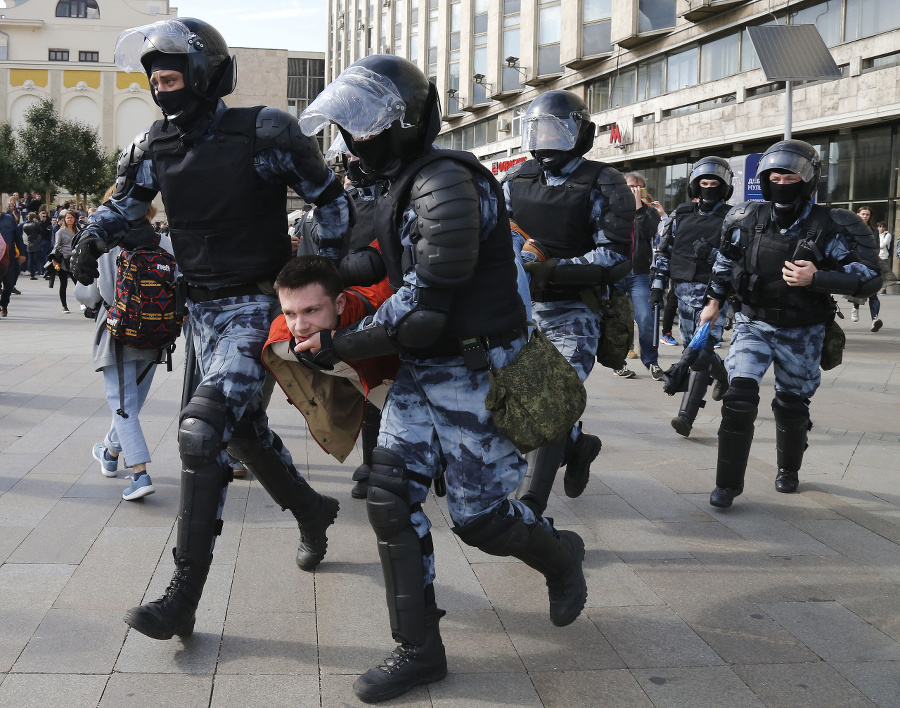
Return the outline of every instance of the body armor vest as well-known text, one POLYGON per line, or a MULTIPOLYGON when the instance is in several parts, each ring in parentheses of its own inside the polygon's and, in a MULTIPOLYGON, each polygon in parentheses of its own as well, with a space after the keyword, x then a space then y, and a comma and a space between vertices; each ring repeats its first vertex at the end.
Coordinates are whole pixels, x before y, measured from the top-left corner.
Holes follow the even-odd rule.
POLYGON ((291 256, 290 240, 287 234, 286 191, 282 186, 265 183, 255 172, 256 115, 262 107, 227 109, 209 139, 188 146, 181 142, 181 136, 173 126, 163 131, 164 121, 156 121, 149 131, 149 148, 169 222, 170 234, 177 263, 188 282, 196 286, 217 288, 248 284, 273 279, 291 256))
POLYGON ((771 217, 771 208, 767 202, 755 204, 755 209, 734 227, 741 230, 742 243, 746 244, 742 257, 732 270, 732 284, 741 303, 740 311, 749 317, 783 327, 808 326, 827 322, 833 318, 835 306, 830 294, 813 292, 807 288, 787 286, 782 277, 783 262, 795 260, 799 244, 805 241, 804 252, 803 260, 812 260, 819 269, 826 266, 821 260, 827 244, 839 229, 830 217, 830 209, 814 205, 806 220, 807 230, 795 236, 782 234, 776 222, 771 217))
MULTIPOLYGON (((376 238, 375 229, 375 199, 364 199, 359 196, 359 192, 354 188, 348 192, 353 198, 356 211, 356 219, 351 231, 345 239, 345 251, 356 250, 369 245, 376 238)), ((343 252, 342 256, 347 254, 343 252)))
MULTIPOLYGON (((434 150, 405 167, 386 193, 376 202, 376 220, 379 244, 392 288, 396 291, 403 285, 403 275, 415 262, 415 243, 405 248, 400 242, 400 226, 404 211, 409 203, 409 196, 412 185, 420 169, 434 160, 450 159, 462 162, 470 171, 485 176, 496 198, 498 207, 497 224, 485 239, 481 241, 473 278, 455 289, 452 296, 446 335, 428 349, 440 349, 443 343, 458 348, 458 339, 506 333, 523 326, 526 320, 524 306, 518 293, 516 271, 509 224, 501 188, 489 171, 480 164, 474 156, 466 152, 446 150, 434 150)), ((411 236, 414 242, 419 236, 414 232, 411 236)))
POLYGON ((680 204, 675 211, 675 226, 676 230, 670 262, 670 275, 672 279, 678 281, 707 283, 712 273, 712 264, 705 259, 698 258, 694 252, 694 242, 699 239, 707 242, 714 248, 718 248, 721 242, 723 220, 728 210, 728 206, 720 203, 711 213, 701 214, 697 203, 680 204))
POLYGON ((552 186, 541 183, 542 172, 539 163, 534 159, 524 162, 519 171, 508 180, 514 220, 530 238, 535 239, 550 258, 572 258, 581 256, 595 248, 593 233, 597 230, 593 219, 591 193, 600 172, 607 165, 585 159, 562 185, 552 186))

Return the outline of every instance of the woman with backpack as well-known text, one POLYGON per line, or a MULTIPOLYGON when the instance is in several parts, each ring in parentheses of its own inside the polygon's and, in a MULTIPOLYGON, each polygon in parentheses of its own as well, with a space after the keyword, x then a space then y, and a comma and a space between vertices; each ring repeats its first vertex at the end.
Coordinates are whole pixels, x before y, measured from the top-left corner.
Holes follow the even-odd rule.
MULTIPOLYGON (((124 452, 124 467, 131 467, 131 483, 123 493, 123 500, 135 500, 154 493, 155 489, 146 468, 151 456, 140 425, 139 415, 152 383, 157 357, 157 349, 140 349, 122 344, 113 338, 107 326, 108 311, 116 300, 118 257, 123 248, 116 246, 98 260, 100 275, 96 282, 102 299, 96 321, 93 351, 93 360, 97 370, 103 373, 107 401, 112 413, 111 426, 104 440, 93 446, 92 455, 100 464, 100 472, 107 477, 116 477, 120 458, 124 452)), ((133 227, 124 241, 133 249, 141 247, 159 247, 172 254, 171 240, 154 232, 151 222, 157 211, 152 204, 148 209, 145 222, 133 227)), ((110 188, 104 197, 103 202, 110 198, 114 188, 110 188)), ((81 302, 90 307, 97 303, 81 302)))

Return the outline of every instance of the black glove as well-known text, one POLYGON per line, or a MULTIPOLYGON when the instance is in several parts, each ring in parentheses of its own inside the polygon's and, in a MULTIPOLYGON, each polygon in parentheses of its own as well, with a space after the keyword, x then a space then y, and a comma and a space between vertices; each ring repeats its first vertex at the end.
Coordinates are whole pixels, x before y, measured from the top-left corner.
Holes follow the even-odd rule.
POLYGON ((700 260, 707 260, 712 253, 713 247, 707 240, 699 239, 693 243, 693 249, 695 257, 700 260))
POLYGON ((545 290, 556 268, 558 263, 557 259, 547 259, 549 260, 526 263, 524 265, 525 271, 531 275, 531 281, 530 288, 531 292, 537 292, 545 290))
POLYGON ((652 306, 661 306, 663 303, 664 295, 664 291, 659 288, 651 288, 650 293, 650 302, 652 306))
POLYGON ((314 354, 309 351, 296 352, 295 348, 297 344, 296 340, 292 337, 289 343, 290 350, 299 361, 312 370, 321 371, 332 371, 335 365, 342 361, 335 355, 332 344, 332 334, 330 330, 323 330, 319 332, 320 336, 321 346, 320 350, 314 354))
POLYGON ((70 266, 74 279, 83 285, 89 285, 99 276, 98 261, 99 257, 108 250, 103 240, 98 237, 86 234, 77 240, 70 261, 70 266))

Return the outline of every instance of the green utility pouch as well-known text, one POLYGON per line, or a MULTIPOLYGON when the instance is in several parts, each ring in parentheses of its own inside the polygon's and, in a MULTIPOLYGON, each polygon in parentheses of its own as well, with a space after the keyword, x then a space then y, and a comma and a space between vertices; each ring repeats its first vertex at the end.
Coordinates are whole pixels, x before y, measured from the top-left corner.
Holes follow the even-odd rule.
POLYGON ((580 418, 586 406, 586 391, 575 370, 556 348, 550 340, 535 327, 531 337, 508 366, 496 369, 492 365, 489 371, 490 388, 484 405, 489 410, 498 429, 523 453, 546 445, 560 442, 580 418))
POLYGON ((599 301, 599 313, 601 317, 601 335, 597 350, 597 360, 602 366, 615 370, 621 369, 625 362, 627 354, 633 345, 634 333, 634 315, 633 306, 629 297, 611 285, 608 297, 599 301))
POLYGON ((842 329, 838 324, 836 319, 832 319, 826 326, 820 362, 820 367, 826 371, 833 369, 842 363, 842 355, 846 342, 846 337, 842 329))

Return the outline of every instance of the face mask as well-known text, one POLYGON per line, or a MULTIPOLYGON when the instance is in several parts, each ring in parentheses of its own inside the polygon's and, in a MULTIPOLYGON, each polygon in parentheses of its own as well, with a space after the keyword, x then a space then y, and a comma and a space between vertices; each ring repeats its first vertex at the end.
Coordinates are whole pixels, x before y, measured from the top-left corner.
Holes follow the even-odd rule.
POLYGON ((369 186, 374 183, 373 179, 363 171, 360 161, 356 160, 347 163, 347 173, 350 180, 354 186, 359 187, 369 186))
MULTIPOLYGON (((351 138, 347 145, 352 145, 352 151, 359 159, 359 164, 362 172, 371 177, 380 174, 389 167, 396 157, 391 153, 390 134, 390 128, 372 138, 364 141, 356 141, 351 138)), ((345 135, 345 140, 349 136, 345 135)))
POLYGON ((157 92, 156 95, 157 100, 164 114, 168 116, 174 116, 181 112, 184 106, 187 95, 187 88, 182 88, 174 91, 157 92))
POLYGON ((781 184, 769 183, 769 189, 771 196, 773 202, 779 205, 789 205, 794 208, 801 197, 805 184, 801 181, 790 184, 781 184))
POLYGON ((720 201, 723 190, 723 186, 721 184, 714 187, 700 187, 701 197, 701 205, 705 208, 712 208, 720 201))
POLYGON ((535 150, 532 154, 540 163, 543 169, 552 173, 558 172, 570 162, 573 158, 572 154, 568 151, 550 150, 535 150))

